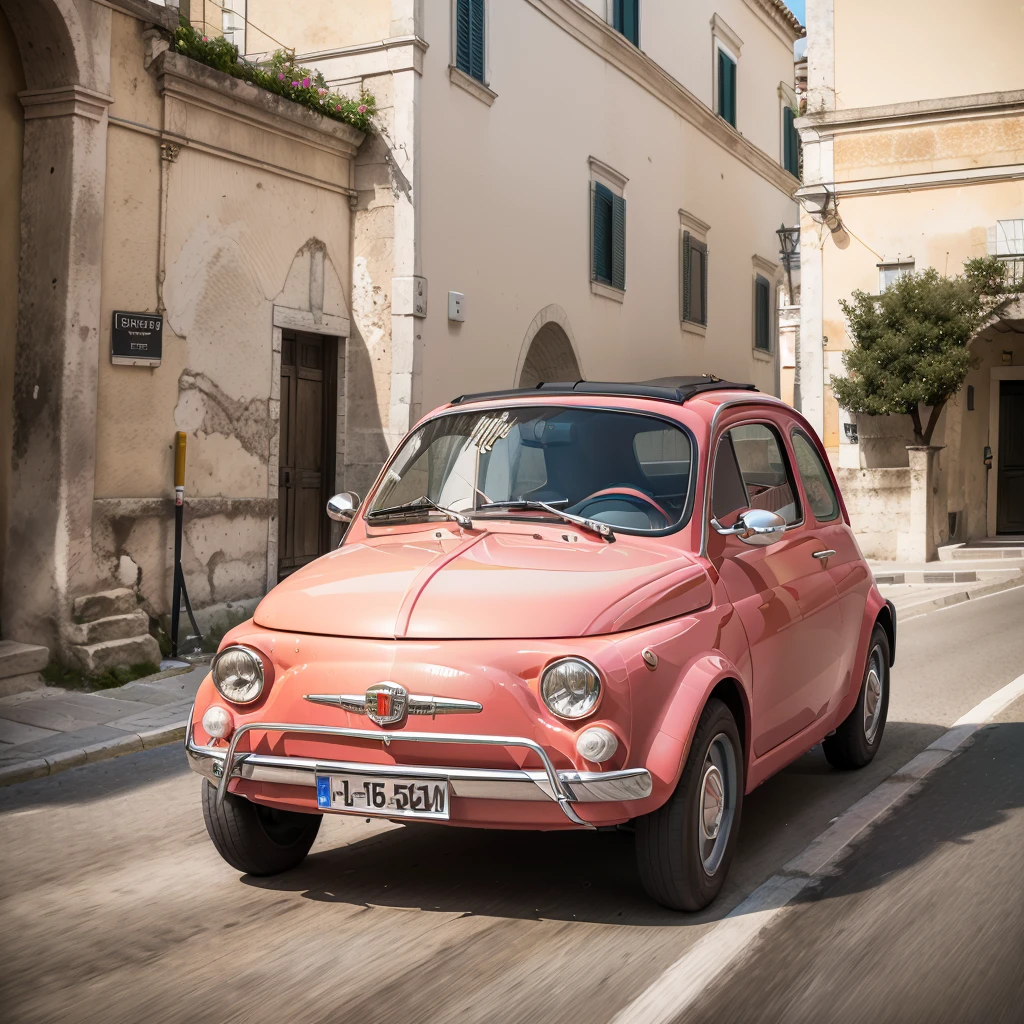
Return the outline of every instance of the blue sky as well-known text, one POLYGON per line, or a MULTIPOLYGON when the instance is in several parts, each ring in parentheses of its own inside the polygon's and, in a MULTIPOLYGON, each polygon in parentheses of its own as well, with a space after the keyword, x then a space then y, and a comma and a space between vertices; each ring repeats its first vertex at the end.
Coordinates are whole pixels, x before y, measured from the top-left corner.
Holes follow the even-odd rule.
POLYGON ((802 24, 806 24, 805 17, 805 0, 785 0, 789 8, 796 16, 802 24))

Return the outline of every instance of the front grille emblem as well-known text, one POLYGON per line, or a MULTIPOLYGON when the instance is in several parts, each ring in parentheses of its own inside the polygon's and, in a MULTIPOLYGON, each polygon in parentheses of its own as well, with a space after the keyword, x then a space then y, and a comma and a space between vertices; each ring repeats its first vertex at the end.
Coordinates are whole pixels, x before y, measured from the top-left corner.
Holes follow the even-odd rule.
POLYGON ((352 714, 365 715, 379 725, 392 725, 402 722, 408 714, 434 717, 438 715, 478 713, 484 709, 481 703, 470 700, 430 696, 410 695, 404 686, 390 681, 384 681, 367 688, 365 695, 327 694, 306 694, 304 699, 313 703, 341 708, 352 714))
POLYGON ((364 704, 364 712, 371 720, 380 725, 396 724, 405 718, 409 695, 407 690, 399 684, 391 682, 381 682, 367 689, 364 704))

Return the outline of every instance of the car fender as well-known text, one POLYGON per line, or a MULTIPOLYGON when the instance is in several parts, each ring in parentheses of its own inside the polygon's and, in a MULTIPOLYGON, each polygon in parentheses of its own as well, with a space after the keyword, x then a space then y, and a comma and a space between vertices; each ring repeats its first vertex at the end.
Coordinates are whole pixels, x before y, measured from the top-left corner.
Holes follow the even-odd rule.
MULTIPOLYGON (((743 705, 743 721, 737 723, 744 738, 750 736, 750 697, 745 673, 720 651, 712 651, 695 658, 682 671, 647 754, 646 766, 652 777, 655 791, 662 790, 661 802, 665 801, 678 784, 701 713, 714 690, 724 680, 734 680, 743 705)), ((748 756, 746 748, 743 756, 745 763, 748 756)), ((745 741, 744 746, 749 749, 749 743, 745 741)))
POLYGON ((868 592, 855 658, 847 692, 840 703, 834 719, 837 723, 844 721, 856 705, 865 673, 870 639, 873 630, 881 615, 890 617, 892 629, 887 631, 890 641, 890 666, 895 659, 895 609, 881 594, 873 584, 868 592))

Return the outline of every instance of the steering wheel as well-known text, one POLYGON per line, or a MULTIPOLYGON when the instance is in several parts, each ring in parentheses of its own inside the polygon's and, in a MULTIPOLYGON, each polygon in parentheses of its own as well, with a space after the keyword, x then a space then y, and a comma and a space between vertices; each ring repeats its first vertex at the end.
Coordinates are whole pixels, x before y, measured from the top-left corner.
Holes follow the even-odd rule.
POLYGON ((623 485, 620 485, 599 490, 589 495, 584 499, 576 504, 576 507, 582 510, 587 504, 596 499, 619 495, 628 498, 641 500, 652 507, 664 520, 666 526, 672 525, 672 518, 660 504, 651 497, 639 489, 623 485))

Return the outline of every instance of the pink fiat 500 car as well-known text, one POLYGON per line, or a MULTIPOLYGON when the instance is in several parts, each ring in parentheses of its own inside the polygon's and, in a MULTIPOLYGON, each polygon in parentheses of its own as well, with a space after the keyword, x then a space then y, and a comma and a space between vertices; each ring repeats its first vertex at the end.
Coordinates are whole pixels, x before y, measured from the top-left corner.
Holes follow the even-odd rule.
POLYGON ((422 420, 395 451, 364 502, 346 492, 330 500, 329 515, 350 524, 341 546, 289 576, 263 599, 252 618, 227 634, 196 699, 185 742, 189 762, 203 776, 202 802, 208 833, 224 859, 240 871, 266 875, 288 870, 307 856, 325 812, 500 829, 634 829, 640 878, 652 898, 673 909, 698 910, 719 893, 735 849, 744 795, 818 743, 836 769, 860 768, 872 760, 884 734, 895 645, 896 611, 880 595, 856 542, 821 444, 798 412, 752 388, 706 378, 666 378, 641 384, 572 383, 461 397, 422 420))

